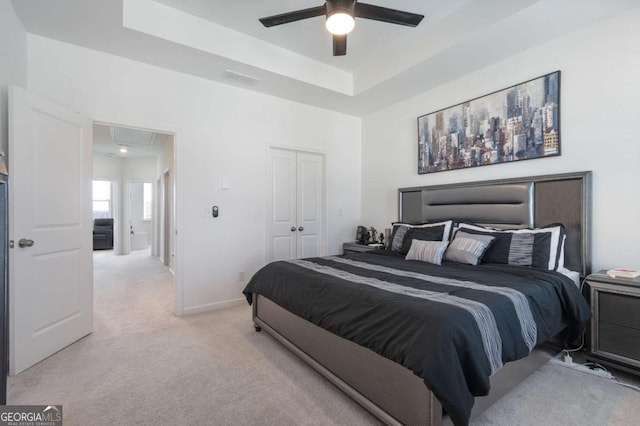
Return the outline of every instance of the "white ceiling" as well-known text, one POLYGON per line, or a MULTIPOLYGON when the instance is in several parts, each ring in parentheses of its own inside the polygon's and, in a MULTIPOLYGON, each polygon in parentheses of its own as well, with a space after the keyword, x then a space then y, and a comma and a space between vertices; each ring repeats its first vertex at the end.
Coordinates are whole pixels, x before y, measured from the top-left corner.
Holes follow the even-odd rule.
POLYGON ((154 157, 158 156, 171 136, 166 134, 150 132, 150 131, 95 124, 93 126, 93 150, 94 154, 123 158, 154 157), (127 152, 123 153, 119 152, 121 147, 126 147, 127 152))
POLYGON ((259 18, 322 5, 324 0, 281 0, 277 1, 251 0, 232 1, 223 0, 155 0, 159 2, 245 34, 255 37, 324 63, 353 73, 374 60, 379 61, 385 57, 384 53, 393 54, 410 38, 424 37, 430 27, 429 23, 438 22, 472 0, 365 0, 364 3, 402 10, 425 15, 424 21, 417 27, 413 28, 357 18, 356 28, 348 36, 348 48, 346 57, 332 57, 332 37, 324 27, 325 17, 318 17, 269 28, 265 28, 258 22, 259 18))
MULTIPOLYGON (((367 3, 426 15, 417 29, 357 18, 355 30, 348 37, 347 56, 332 57, 331 35, 324 29, 324 18, 320 17, 264 29, 257 18, 322 5, 322 0, 12 0, 15 9, 28 32, 217 81, 325 108, 361 116, 425 91, 527 49, 576 30, 636 5, 637 0, 366 0, 367 3), (254 77, 249 79, 238 76, 234 72, 254 77)), ((549 72, 555 69, 551 57, 549 72)))

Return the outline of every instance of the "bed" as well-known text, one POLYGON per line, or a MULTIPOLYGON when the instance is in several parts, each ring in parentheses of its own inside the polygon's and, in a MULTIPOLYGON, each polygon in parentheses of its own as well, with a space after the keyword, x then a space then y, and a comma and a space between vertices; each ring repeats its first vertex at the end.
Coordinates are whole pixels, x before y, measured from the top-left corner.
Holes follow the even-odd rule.
MULTIPOLYGON (((590 313, 569 273, 540 271, 509 265, 461 265, 445 262, 439 266, 403 260, 392 253, 380 252, 272 263, 256 273, 244 291, 252 305, 255 330, 265 330, 384 422, 388 424, 465 424, 536 370, 557 351, 557 344, 566 345, 575 335, 590 313), (426 299, 429 309, 419 307, 417 299, 426 299), (485 330, 499 328, 498 338, 485 330), (449 318, 461 309, 468 314, 449 318), (444 285, 444 295, 433 292, 444 285), (447 320, 430 318, 437 313, 447 320), (405 292, 406 285, 411 288, 410 298, 405 292), (418 357, 419 350, 432 351, 418 357), (502 319, 506 312, 516 316, 502 319), (511 282, 517 282, 517 289, 510 288, 511 282), (452 334, 451 342, 441 339, 452 334)), ((562 263, 569 269, 578 272, 572 277, 575 282, 590 272, 589 233, 590 172, 575 173, 463 184, 405 188, 399 190, 399 221, 406 223, 420 223, 450 220, 486 225, 501 229, 517 229, 539 227, 552 223, 563 223, 566 234, 562 263)))

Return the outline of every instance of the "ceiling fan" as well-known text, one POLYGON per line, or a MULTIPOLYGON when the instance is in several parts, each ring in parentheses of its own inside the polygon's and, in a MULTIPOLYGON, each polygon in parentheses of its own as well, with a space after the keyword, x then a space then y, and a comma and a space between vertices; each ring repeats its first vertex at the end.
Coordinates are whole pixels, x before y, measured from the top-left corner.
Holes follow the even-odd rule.
POLYGON ((326 16, 326 29, 333 34, 333 56, 346 56, 347 34, 355 27, 355 17, 414 27, 417 26, 424 17, 423 15, 357 2, 357 0, 327 0, 324 5, 290 12, 258 19, 265 27, 269 27, 324 15, 326 16))

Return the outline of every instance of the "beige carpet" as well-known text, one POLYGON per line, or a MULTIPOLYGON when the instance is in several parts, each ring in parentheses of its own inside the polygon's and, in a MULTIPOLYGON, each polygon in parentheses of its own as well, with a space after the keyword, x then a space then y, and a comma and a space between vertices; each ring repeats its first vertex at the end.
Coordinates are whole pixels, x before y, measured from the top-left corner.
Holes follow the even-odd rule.
MULTIPOLYGON (((372 425, 377 421, 266 334, 253 332, 249 306, 241 306, 216 312, 179 318, 174 317, 172 276, 158 261, 150 257, 148 251, 139 251, 127 256, 113 256, 112 252, 95 252, 95 332, 9 380, 9 404, 63 404, 65 425, 127 425, 132 424, 183 425, 372 425)), ((630 425, 640 417, 640 394, 601 379, 548 364, 478 419, 474 425, 630 425)))

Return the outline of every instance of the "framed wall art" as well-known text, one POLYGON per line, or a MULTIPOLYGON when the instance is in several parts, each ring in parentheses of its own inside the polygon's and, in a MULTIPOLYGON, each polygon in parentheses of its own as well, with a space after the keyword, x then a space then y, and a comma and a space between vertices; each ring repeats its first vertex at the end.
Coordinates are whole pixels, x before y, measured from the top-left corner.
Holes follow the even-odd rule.
POLYGON ((422 174, 560 155, 560 71, 548 74, 478 98, 428 114, 418 117, 418 173, 422 174))

